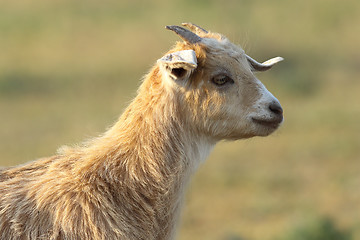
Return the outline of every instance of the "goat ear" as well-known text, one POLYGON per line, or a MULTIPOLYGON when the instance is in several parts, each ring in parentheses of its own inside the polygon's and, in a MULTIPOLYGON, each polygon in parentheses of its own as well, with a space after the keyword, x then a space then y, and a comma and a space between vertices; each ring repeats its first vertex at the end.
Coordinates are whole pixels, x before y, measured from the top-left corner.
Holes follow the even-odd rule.
POLYGON ((159 59, 158 62, 162 68, 166 71, 169 76, 174 80, 188 78, 191 73, 197 66, 197 60, 195 52, 192 50, 181 50, 183 51, 179 51, 168 54, 159 59))

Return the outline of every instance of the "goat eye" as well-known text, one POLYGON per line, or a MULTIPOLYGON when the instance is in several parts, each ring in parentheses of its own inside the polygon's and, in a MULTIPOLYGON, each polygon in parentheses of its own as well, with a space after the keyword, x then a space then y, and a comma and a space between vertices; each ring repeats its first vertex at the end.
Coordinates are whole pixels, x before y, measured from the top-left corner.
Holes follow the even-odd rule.
POLYGON ((213 83, 218 86, 222 86, 229 83, 234 83, 234 81, 229 77, 225 75, 219 75, 214 77, 213 76, 212 81, 213 83))

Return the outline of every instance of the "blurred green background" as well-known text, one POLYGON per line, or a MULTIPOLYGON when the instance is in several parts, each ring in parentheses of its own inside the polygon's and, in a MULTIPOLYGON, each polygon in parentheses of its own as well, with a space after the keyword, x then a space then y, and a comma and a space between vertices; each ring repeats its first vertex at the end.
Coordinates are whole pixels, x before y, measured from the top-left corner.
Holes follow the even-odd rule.
POLYGON ((309 225, 311 229, 330 229, 351 234, 353 239, 360 239, 360 0, 339 1, 335 0, 272 1, 248 0, 151 1, 127 0, 86 1, 56 0, 0 1, 0 165, 7 166, 23 163, 39 157, 53 155, 57 148, 65 144, 72 145, 99 134, 114 122, 135 95, 141 78, 149 69, 178 39, 172 32, 165 30, 164 26, 188 21, 227 36, 230 40, 243 46, 249 55, 260 61, 279 55, 286 59, 269 72, 258 74, 259 78, 280 101, 285 111, 285 122, 279 131, 267 138, 255 138, 243 141, 220 143, 194 178, 188 189, 178 239, 270 240, 277 239, 311 239, 304 237, 294 238, 300 228, 309 225))

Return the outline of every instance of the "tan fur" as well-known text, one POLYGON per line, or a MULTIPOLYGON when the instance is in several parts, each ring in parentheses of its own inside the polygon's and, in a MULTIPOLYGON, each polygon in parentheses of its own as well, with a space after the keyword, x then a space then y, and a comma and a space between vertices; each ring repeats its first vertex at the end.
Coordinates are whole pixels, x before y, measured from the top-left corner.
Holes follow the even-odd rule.
POLYGON ((276 130, 252 124, 245 116, 258 110, 256 104, 261 97, 259 83, 250 70, 242 49, 232 44, 220 34, 208 33, 203 43, 194 45, 183 42, 176 45, 169 53, 187 49, 195 50, 198 66, 187 81, 178 82, 165 78, 157 63, 144 79, 137 96, 121 116, 116 124, 101 136, 78 147, 63 147, 55 156, 38 160, 21 166, 0 170, 0 239, 129 239, 173 239, 179 214, 184 189, 191 175, 208 154, 217 141, 224 139, 238 139, 261 135, 267 135, 276 130), (211 77, 219 71, 227 71, 237 83, 231 88, 219 89, 210 81, 211 77))

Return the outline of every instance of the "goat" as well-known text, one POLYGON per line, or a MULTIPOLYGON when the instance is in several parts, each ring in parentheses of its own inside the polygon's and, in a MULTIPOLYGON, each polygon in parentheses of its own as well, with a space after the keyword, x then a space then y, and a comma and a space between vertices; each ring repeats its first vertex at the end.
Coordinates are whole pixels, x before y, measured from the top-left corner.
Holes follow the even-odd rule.
POLYGON ((254 75, 254 71, 266 71, 283 58, 277 57, 263 63, 259 63, 245 54, 241 48, 235 45, 222 35, 210 32, 194 24, 183 23, 189 30, 179 26, 166 26, 184 40, 159 59, 148 75, 144 79, 135 98, 113 126, 102 135, 78 146, 61 148, 56 155, 19 166, 0 170, 0 239, 47 239, 60 240, 89 239, 174 239, 185 187, 200 163, 204 161, 216 143, 223 139, 234 140, 268 135, 275 131, 283 121, 283 111, 279 102, 254 75))

